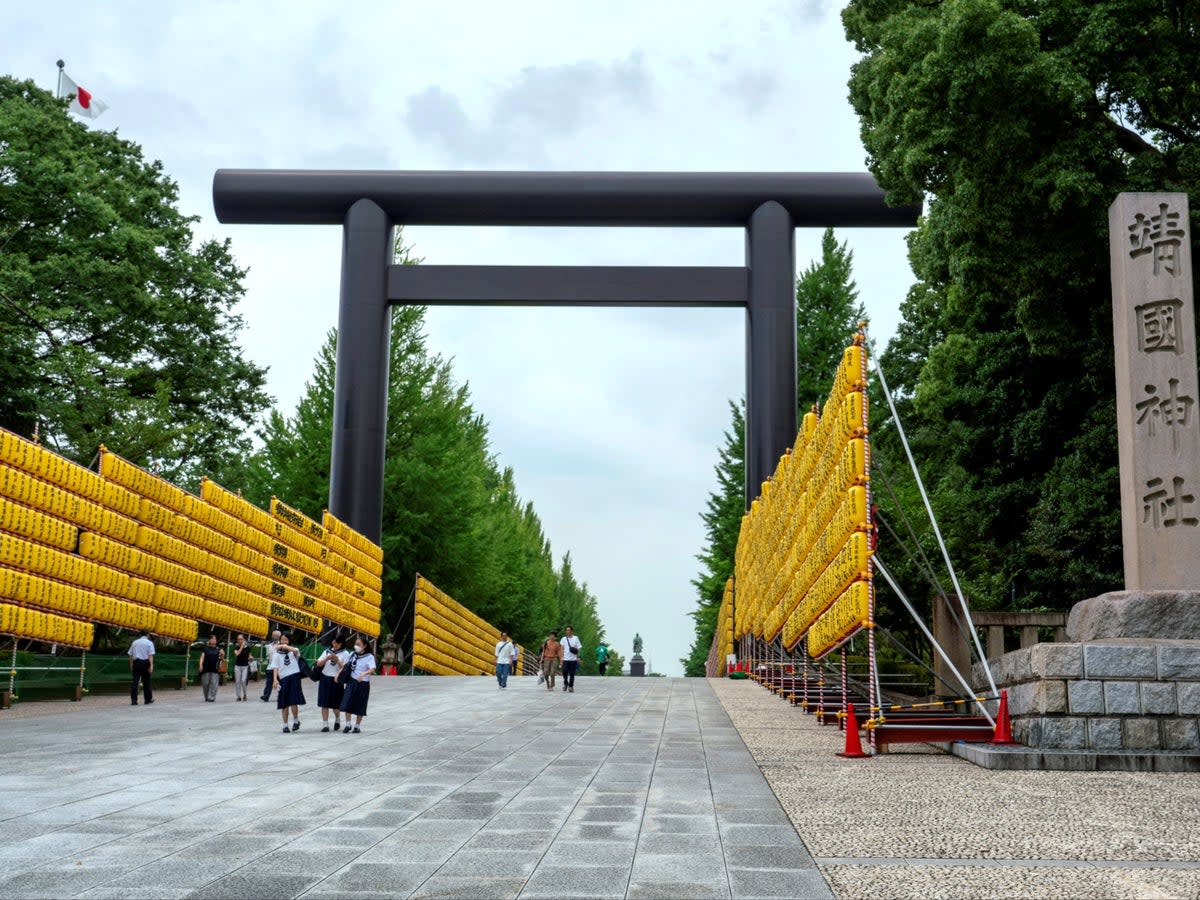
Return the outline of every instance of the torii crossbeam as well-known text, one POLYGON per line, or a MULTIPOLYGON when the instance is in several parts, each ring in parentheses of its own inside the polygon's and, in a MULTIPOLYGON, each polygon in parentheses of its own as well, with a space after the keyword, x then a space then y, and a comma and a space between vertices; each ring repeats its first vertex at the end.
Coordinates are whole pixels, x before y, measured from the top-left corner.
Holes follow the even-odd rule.
POLYGON ((746 308, 746 497, 748 505, 795 437, 797 425, 794 228, 799 227, 913 227, 920 212, 919 206, 887 207, 882 190, 868 173, 503 172, 218 170, 213 183, 214 208, 220 222, 251 224, 341 224, 344 234, 329 500, 330 512, 375 542, 381 535, 391 303, 625 306, 741 306, 746 308), (392 266, 391 229, 397 225, 637 226, 642 227, 723 226, 744 228, 747 236, 744 267, 392 266))

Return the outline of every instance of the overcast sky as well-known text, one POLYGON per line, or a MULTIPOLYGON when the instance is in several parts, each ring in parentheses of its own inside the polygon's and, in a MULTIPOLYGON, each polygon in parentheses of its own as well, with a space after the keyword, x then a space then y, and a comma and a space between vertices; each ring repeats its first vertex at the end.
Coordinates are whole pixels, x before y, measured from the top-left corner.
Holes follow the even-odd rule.
MULTIPOLYGON (((563 170, 866 171, 856 118, 845 98, 854 56, 833 3, 808 1, 567 2, 207 2, 189 5, 106 1, 0 6, 0 48, 6 72, 54 90, 59 57, 72 77, 110 107, 94 124, 137 142, 179 182, 181 208, 200 217, 198 237, 230 237, 239 263, 249 268, 242 343, 249 357, 270 369, 268 388, 286 413, 293 410, 324 334, 336 324, 341 235, 338 227, 222 226, 212 216, 211 179, 220 167, 563 170)), ((427 317, 430 347, 449 358, 490 424, 493 449, 539 512, 557 557, 570 550, 576 571, 597 597, 611 643, 626 656, 638 631, 654 670, 676 675, 690 642, 704 507, 731 401, 744 391, 744 314, 738 309, 654 310, 432 308, 427 317)), ((743 264, 743 234, 736 229, 668 230, 423 228, 406 231, 417 257, 439 264, 743 264)), ((902 229, 839 231, 855 252, 855 274, 877 340, 891 337, 910 278, 902 229)), ((797 231, 797 264, 805 268, 819 252, 819 230, 797 231)))

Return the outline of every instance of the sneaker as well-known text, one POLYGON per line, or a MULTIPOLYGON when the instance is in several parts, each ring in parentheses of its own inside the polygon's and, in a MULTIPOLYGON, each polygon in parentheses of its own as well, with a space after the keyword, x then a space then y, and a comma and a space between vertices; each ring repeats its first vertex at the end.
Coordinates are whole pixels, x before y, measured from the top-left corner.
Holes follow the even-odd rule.
POLYGON ((285 734, 289 734, 291 733, 291 729, 285 724, 284 726, 283 724, 282 732, 285 734))
POLYGON ((292 731, 297 731, 300 727, 300 722, 298 719, 293 721, 292 727, 292 731))
POLYGON ((324 725, 321 729, 321 732, 324 733, 330 732, 330 728, 328 725, 324 725))
POLYGON ((335 732, 340 730, 341 729, 341 725, 340 721, 335 721, 333 728, 335 732))
POLYGON ((573 686, 569 688, 569 692, 573 693, 574 691, 574 690, 573 686))

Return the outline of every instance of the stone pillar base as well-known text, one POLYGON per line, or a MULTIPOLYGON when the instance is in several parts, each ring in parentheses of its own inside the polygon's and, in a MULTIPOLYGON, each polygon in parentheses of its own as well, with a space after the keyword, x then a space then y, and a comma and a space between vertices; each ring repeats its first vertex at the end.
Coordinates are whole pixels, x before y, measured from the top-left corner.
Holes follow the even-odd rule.
POLYGON ((1066 626, 1067 640, 1081 642, 1114 639, 1200 640, 1200 591, 1160 591, 1115 591, 1081 601, 1072 608, 1066 626))
MULTIPOLYGON (((1008 653, 991 663, 997 686, 1008 691, 1014 738, 1029 747, 1114 752, 1170 751, 1200 754, 1200 640, 1176 640, 1143 638, 1111 638, 1067 643, 1046 643, 1008 653)), ((978 664, 974 673, 977 688, 987 683, 978 664)))

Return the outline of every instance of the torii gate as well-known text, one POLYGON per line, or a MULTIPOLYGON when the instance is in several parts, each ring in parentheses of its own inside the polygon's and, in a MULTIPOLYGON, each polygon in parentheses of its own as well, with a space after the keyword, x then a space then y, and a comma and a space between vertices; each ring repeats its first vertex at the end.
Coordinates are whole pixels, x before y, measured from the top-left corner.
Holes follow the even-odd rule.
POLYGON ((888 207, 875 180, 866 173, 703 173, 217 170, 212 189, 219 222, 249 224, 342 224, 344 236, 336 366, 329 510, 374 542, 380 539, 390 348, 391 303, 598 306, 742 306, 746 308, 746 500, 748 505, 794 439, 797 428, 794 228, 801 227, 913 227, 921 207, 888 207), (745 266, 632 267, 392 265, 391 229, 395 225, 742 227, 747 233, 745 266))

